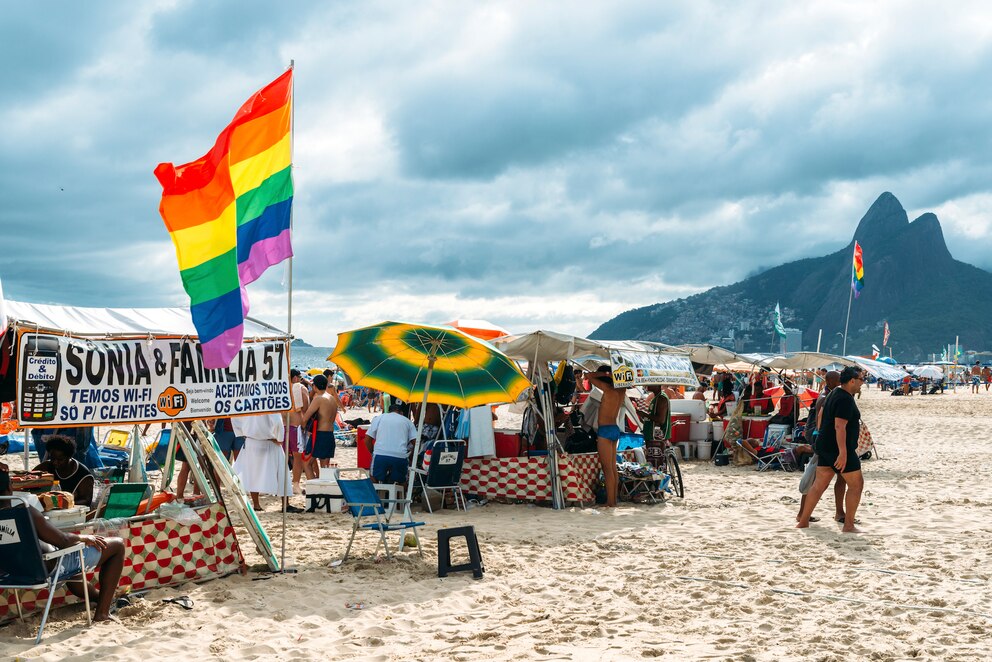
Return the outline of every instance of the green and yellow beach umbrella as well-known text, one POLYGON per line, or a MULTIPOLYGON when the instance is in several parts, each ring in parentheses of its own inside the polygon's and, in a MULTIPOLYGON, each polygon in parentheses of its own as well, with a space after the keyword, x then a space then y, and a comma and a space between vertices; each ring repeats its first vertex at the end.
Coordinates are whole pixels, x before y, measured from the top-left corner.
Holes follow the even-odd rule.
POLYGON ((375 325, 339 334, 334 352, 328 357, 358 385, 376 389, 410 402, 424 401, 467 408, 483 405, 516 401, 531 384, 515 363, 503 353, 486 343, 453 328, 387 321, 375 325))

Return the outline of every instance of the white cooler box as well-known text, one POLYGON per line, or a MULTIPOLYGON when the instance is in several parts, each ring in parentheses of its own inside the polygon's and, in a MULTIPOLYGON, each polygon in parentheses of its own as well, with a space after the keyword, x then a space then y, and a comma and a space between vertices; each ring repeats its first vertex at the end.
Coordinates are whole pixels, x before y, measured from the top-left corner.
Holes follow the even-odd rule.
POLYGON ((47 519, 55 526, 60 526, 84 523, 89 509, 85 506, 75 506, 71 508, 55 510, 51 510, 44 513, 47 519))
POLYGON ((341 513, 343 509, 344 500, 336 481, 332 479, 316 478, 305 482, 304 493, 308 496, 331 496, 330 503, 332 513, 341 513))
POLYGON ((706 421, 708 417, 707 413, 706 402, 702 400, 684 399, 672 399, 670 402, 670 410, 672 414, 688 414, 691 421, 706 421))
POLYGON ((713 427, 710 421, 701 421, 703 422, 695 421, 690 422, 689 439, 693 441, 702 440, 711 440, 713 437, 713 427))

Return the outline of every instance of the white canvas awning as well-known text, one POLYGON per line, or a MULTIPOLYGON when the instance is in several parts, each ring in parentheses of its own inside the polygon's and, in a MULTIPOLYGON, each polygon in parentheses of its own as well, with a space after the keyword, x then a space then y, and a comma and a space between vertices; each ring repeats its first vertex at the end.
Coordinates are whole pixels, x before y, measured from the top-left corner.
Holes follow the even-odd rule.
MULTIPOLYGON (((186 336, 196 338, 197 334, 188 308, 104 308, 25 303, 7 299, 4 304, 9 323, 24 327, 66 333, 77 336, 108 337, 142 336, 150 334, 154 336, 186 336)), ((246 339, 256 338, 265 340, 289 337, 285 332, 254 319, 246 318, 244 334, 246 339)))
POLYGON ((693 362, 705 365, 716 365, 729 364, 746 361, 745 357, 731 350, 718 346, 710 344, 684 344, 676 347, 688 353, 693 362))
POLYGON ((819 352, 796 352, 787 354, 774 356, 761 361, 760 365, 777 370, 813 370, 833 365, 850 366, 858 365, 854 360, 840 356, 819 352))
POLYGON ((494 346, 511 358, 532 362, 543 363, 566 360, 574 362, 589 370, 594 370, 598 365, 611 362, 611 352, 620 352, 634 363, 647 369, 653 363, 651 357, 665 356, 670 358, 662 369, 668 377, 659 382, 695 387, 698 382, 692 369, 688 354, 684 350, 661 343, 644 341, 597 341, 556 332, 542 330, 527 334, 504 337, 491 341, 494 346))

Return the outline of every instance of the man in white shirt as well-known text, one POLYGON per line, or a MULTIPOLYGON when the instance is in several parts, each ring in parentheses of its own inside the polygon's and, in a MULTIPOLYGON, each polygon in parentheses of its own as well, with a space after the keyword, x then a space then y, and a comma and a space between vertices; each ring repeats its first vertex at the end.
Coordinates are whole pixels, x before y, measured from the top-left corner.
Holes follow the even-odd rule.
POLYGON ((389 483, 404 484, 407 480, 410 446, 417 436, 417 430, 409 418, 407 405, 402 400, 393 400, 388 413, 380 415, 373 420, 366 435, 366 444, 373 457, 371 467, 372 478, 378 483, 389 483))

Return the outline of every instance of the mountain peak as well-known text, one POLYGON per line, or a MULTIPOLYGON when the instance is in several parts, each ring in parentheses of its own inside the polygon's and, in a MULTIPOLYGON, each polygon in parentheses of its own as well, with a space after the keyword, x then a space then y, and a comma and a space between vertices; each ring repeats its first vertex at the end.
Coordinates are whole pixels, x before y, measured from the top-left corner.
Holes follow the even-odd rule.
POLYGON ((630 310, 602 324, 590 338, 656 340, 667 343, 708 342, 744 351, 776 351, 768 313, 779 303, 785 325, 802 331, 802 345, 809 350, 819 346, 829 352, 841 352, 847 315, 850 308, 849 350, 861 354, 880 341, 884 322, 892 325, 894 349, 906 359, 925 356, 959 333, 964 347, 988 347, 992 340, 992 274, 953 259, 946 246, 938 218, 933 213, 923 213, 910 223, 905 210, 893 194, 885 193, 874 202, 859 223, 855 236, 862 245, 867 283, 860 297, 851 304, 851 245, 829 255, 807 258, 774 267, 733 284, 721 286, 685 299, 630 310))
POLYGON ((861 219, 855 232, 854 238, 863 244, 870 244, 877 241, 885 241, 905 230, 909 223, 907 213, 895 196, 889 192, 885 192, 880 195, 861 219))

